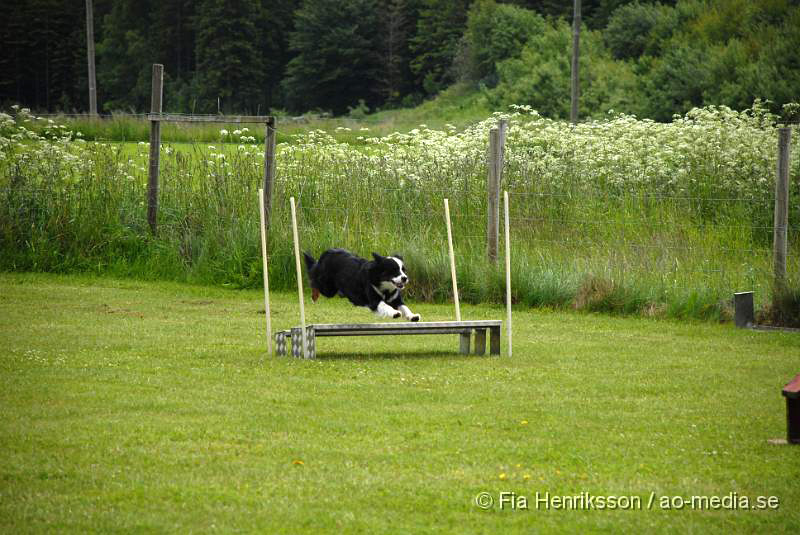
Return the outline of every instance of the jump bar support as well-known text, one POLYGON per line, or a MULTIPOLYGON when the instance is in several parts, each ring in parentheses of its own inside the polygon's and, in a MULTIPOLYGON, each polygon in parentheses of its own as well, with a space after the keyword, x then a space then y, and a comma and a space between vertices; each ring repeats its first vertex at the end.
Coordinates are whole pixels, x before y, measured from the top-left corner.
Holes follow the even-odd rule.
POLYGON ((296 357, 316 358, 316 336, 355 336, 459 334, 460 339, 459 350, 461 354, 470 354, 470 337, 475 333, 474 355, 484 355, 486 350, 486 329, 490 333, 490 355, 500 355, 500 333, 503 321, 497 320, 480 320, 482 321, 442 322, 348 324, 313 324, 303 327, 295 327, 290 330, 276 333, 276 346, 278 355, 287 355, 290 337, 292 355, 296 357))

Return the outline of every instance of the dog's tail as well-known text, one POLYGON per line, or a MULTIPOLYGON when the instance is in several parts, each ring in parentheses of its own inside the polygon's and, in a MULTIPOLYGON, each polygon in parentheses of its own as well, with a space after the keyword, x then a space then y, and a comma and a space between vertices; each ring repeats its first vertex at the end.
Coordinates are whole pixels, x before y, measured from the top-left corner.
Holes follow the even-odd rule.
POLYGON ((310 272, 313 267, 315 266, 316 262, 316 261, 311 255, 306 252, 303 252, 303 254, 308 271, 310 272))
POLYGON ((309 278, 311 282, 312 296, 312 301, 316 302, 318 300, 320 293, 319 289, 315 285, 315 281, 311 274, 312 269, 317 264, 316 260, 308 253, 304 252, 303 254, 305 262, 307 267, 309 278))

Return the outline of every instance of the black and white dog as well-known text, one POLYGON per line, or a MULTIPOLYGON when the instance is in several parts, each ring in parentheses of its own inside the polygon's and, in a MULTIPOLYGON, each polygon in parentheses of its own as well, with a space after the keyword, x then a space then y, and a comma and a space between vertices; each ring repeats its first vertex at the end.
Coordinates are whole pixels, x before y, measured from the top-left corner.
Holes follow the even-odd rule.
POLYGON ((402 258, 398 255, 384 257, 376 253, 372 253, 374 260, 370 262, 343 249, 330 249, 322 253, 317 262, 309 253, 304 253, 312 290, 312 300, 316 302, 320 293, 329 298, 338 295, 348 298, 354 305, 367 307, 381 317, 398 318, 402 315, 405 319, 413 322, 420 321, 420 315, 413 313, 402 301, 401 290, 407 285, 409 280, 402 258))

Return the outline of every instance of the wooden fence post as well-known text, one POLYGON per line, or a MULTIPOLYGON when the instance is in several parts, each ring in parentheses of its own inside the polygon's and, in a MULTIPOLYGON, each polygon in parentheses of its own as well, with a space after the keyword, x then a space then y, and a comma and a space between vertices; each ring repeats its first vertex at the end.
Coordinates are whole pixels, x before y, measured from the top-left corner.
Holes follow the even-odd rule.
MULTIPOLYGON (((160 146, 160 121, 151 119, 148 187, 148 221, 152 235, 156 235, 157 229, 158 193, 160 146)), ((151 114, 161 114, 162 110, 163 80, 163 65, 159 64, 153 64, 152 69, 151 104, 151 114)))
POLYGON ((571 112, 570 117, 571 123, 576 124, 578 120, 578 104, 580 91, 579 80, 579 48, 581 15, 581 0, 574 0, 573 31, 573 41, 571 67, 571 112))
POLYGON ((499 220, 500 214, 499 210, 500 182, 502 154, 501 139, 499 128, 493 128, 490 130, 489 141, 488 180, 487 179, 488 198, 487 221, 487 254, 490 262, 496 263, 498 255, 499 229, 499 220))
POLYGON ((265 133, 264 173, 263 186, 264 212, 264 218, 267 231, 270 227, 273 189, 275 171, 276 128, 276 122, 274 117, 268 117, 266 122, 265 133))
POLYGON ((94 36, 93 9, 92 0, 86 0, 86 25, 87 47, 88 80, 89 98, 89 112, 90 116, 97 116, 96 82, 95 61, 95 47, 94 36))
POLYGON ((776 181, 774 219, 774 277, 775 287, 773 295, 774 302, 778 299, 785 289, 788 231, 789 172, 789 153, 791 134, 791 128, 779 128, 779 134, 777 176, 776 181))
POLYGON ((498 122, 500 149, 500 161, 499 165, 501 178, 500 180, 502 183, 502 174, 504 166, 505 157, 506 135, 507 137, 508 122, 506 119, 502 119, 498 122))

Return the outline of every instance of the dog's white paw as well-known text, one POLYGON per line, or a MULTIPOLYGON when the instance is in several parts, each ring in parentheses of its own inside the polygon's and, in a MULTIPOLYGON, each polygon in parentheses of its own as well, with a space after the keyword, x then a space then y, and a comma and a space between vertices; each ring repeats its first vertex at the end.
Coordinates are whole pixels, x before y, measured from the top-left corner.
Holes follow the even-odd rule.
POLYGON ((395 319, 401 317, 401 311, 397 310, 392 307, 381 301, 374 312, 380 317, 391 318, 395 319))
POLYGON ((402 305, 398 308, 407 321, 416 322, 421 318, 419 314, 414 314, 406 305, 402 305))

